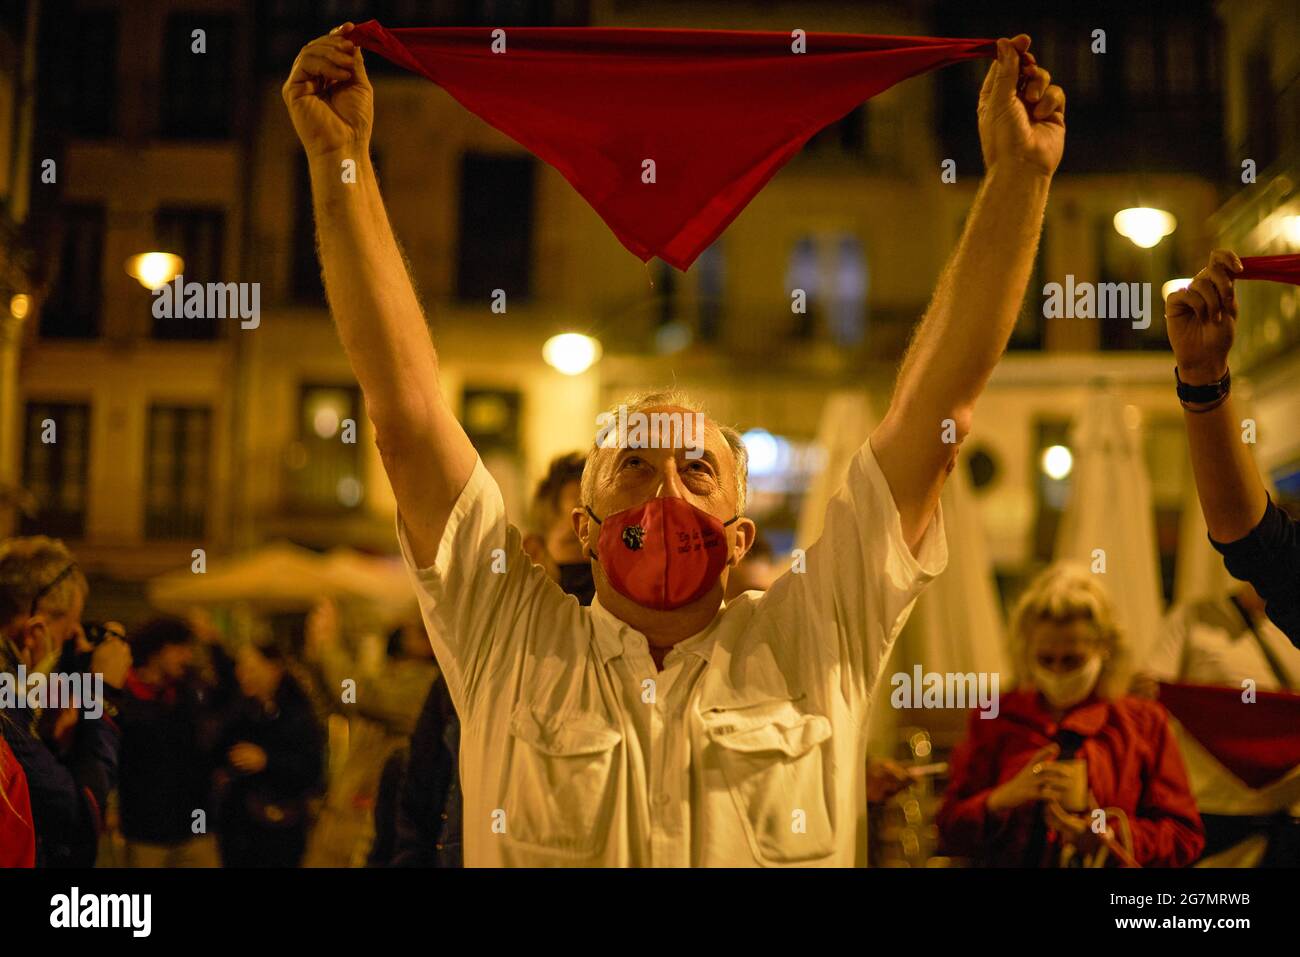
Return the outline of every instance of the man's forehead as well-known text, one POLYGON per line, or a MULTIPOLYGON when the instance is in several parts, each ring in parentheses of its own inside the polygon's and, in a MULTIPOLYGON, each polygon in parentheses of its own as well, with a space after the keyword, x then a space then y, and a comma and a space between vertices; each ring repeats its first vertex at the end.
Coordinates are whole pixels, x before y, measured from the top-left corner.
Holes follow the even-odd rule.
MULTIPOLYGON (((718 425, 703 412, 676 405, 662 405, 642 408, 635 411, 652 421, 668 422, 681 421, 682 431, 668 430, 668 434, 680 440, 687 450, 698 448, 700 441, 695 429, 696 416, 702 416, 704 425, 703 449, 713 454, 721 466, 734 467, 734 454, 725 436, 718 425), (652 416, 673 416, 673 419, 651 419, 652 416)), ((608 450, 616 453, 623 450, 616 447, 608 450)), ((607 461, 614 461, 616 454, 608 457, 607 461)), ((673 451, 683 451, 679 448, 673 451)))

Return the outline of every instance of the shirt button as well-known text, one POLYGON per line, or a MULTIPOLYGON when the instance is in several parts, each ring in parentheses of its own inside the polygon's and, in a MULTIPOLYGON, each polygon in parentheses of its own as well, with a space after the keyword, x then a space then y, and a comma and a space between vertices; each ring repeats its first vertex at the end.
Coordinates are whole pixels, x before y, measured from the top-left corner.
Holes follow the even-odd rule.
POLYGON ((441 814, 441 819, 445 821, 448 820, 448 814, 444 812, 444 813, 441 814))
POLYGON ((434 845, 436 850, 441 850, 445 847, 442 843, 438 843, 434 845))

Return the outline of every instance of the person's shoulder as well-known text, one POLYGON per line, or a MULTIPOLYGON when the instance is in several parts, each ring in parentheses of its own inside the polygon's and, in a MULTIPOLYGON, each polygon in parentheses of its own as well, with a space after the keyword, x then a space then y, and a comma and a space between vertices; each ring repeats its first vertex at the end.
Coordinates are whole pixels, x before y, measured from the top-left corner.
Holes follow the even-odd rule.
POLYGON ((1142 730, 1155 730, 1165 725, 1168 720, 1168 712, 1158 701, 1134 695, 1124 695, 1112 699, 1111 706, 1117 713, 1125 717, 1142 730))

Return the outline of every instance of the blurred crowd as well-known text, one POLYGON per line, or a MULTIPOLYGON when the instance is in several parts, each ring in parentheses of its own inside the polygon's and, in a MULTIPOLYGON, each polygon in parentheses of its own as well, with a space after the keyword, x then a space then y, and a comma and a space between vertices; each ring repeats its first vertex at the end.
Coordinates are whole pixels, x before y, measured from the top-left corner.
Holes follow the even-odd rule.
MULTIPOLYGON (((0 542, 0 672, 12 693, 0 703, 0 864, 7 866, 251 867, 340 866, 461 867, 460 724, 418 614, 393 630, 378 653, 350 635, 338 606, 323 599, 304 618, 300 642, 228 641, 205 614, 154 617, 131 627, 82 620, 90 587, 74 556, 55 538, 31 537, 0 542), (34 687, 32 675, 102 674, 100 700, 25 700, 12 689, 34 687)), ((1002 695, 995 718, 972 712, 967 734, 943 762, 924 765, 872 755, 866 761, 867 795, 872 807, 935 781, 942 784, 932 815, 940 861, 988 866, 1186 866, 1200 861, 1241 866, 1293 866, 1300 862, 1300 791, 1284 773, 1272 787, 1249 787, 1198 753, 1188 758, 1159 699, 1169 684, 1300 693, 1300 653, 1265 615, 1262 601, 1248 584, 1210 600, 1174 607, 1148 661, 1133 662, 1100 577, 1067 563, 1048 567, 1022 594, 1010 618, 1018 685, 1002 695)), ((576 453, 556 459, 534 493, 523 548, 575 601, 590 604, 595 583, 568 516, 578 502, 584 457, 576 453)), ((760 541, 729 581, 728 596, 769 586, 780 571, 768 546, 760 541)))

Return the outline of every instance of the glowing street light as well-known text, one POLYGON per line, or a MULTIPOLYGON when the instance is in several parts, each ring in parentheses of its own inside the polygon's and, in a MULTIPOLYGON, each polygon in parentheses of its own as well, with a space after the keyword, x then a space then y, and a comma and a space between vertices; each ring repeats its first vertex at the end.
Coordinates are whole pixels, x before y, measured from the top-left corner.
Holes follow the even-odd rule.
POLYGON ((1300 248, 1300 215, 1289 215, 1282 218, 1282 232, 1286 239, 1293 248, 1300 248))
POLYGON ((160 289, 182 272, 184 264, 181 258, 173 254, 162 252, 149 252, 130 257, 126 264, 126 272, 151 291, 160 289))
POLYGON ((602 347, 597 339, 578 333, 564 333, 552 337, 544 343, 542 350, 544 360, 558 371, 566 375, 580 375, 592 366, 602 356, 602 347))
POLYGON ((1164 283, 1161 288, 1162 297, 1165 301, 1175 292, 1186 288, 1191 284, 1192 278, 1180 278, 1172 279, 1164 283))
POLYGON ((1147 207, 1134 207, 1119 211, 1114 218, 1114 225, 1117 231, 1141 248, 1152 248, 1176 229, 1177 221, 1171 213, 1159 209, 1147 207))
POLYGON ((1061 445, 1053 445, 1043 451, 1041 459, 1041 469, 1049 478, 1059 481, 1067 477, 1073 469, 1073 457, 1069 448, 1061 445))
POLYGON ((21 320, 27 316, 30 306, 30 298, 27 294, 14 294, 10 301, 9 307, 11 315, 16 319, 21 320))

